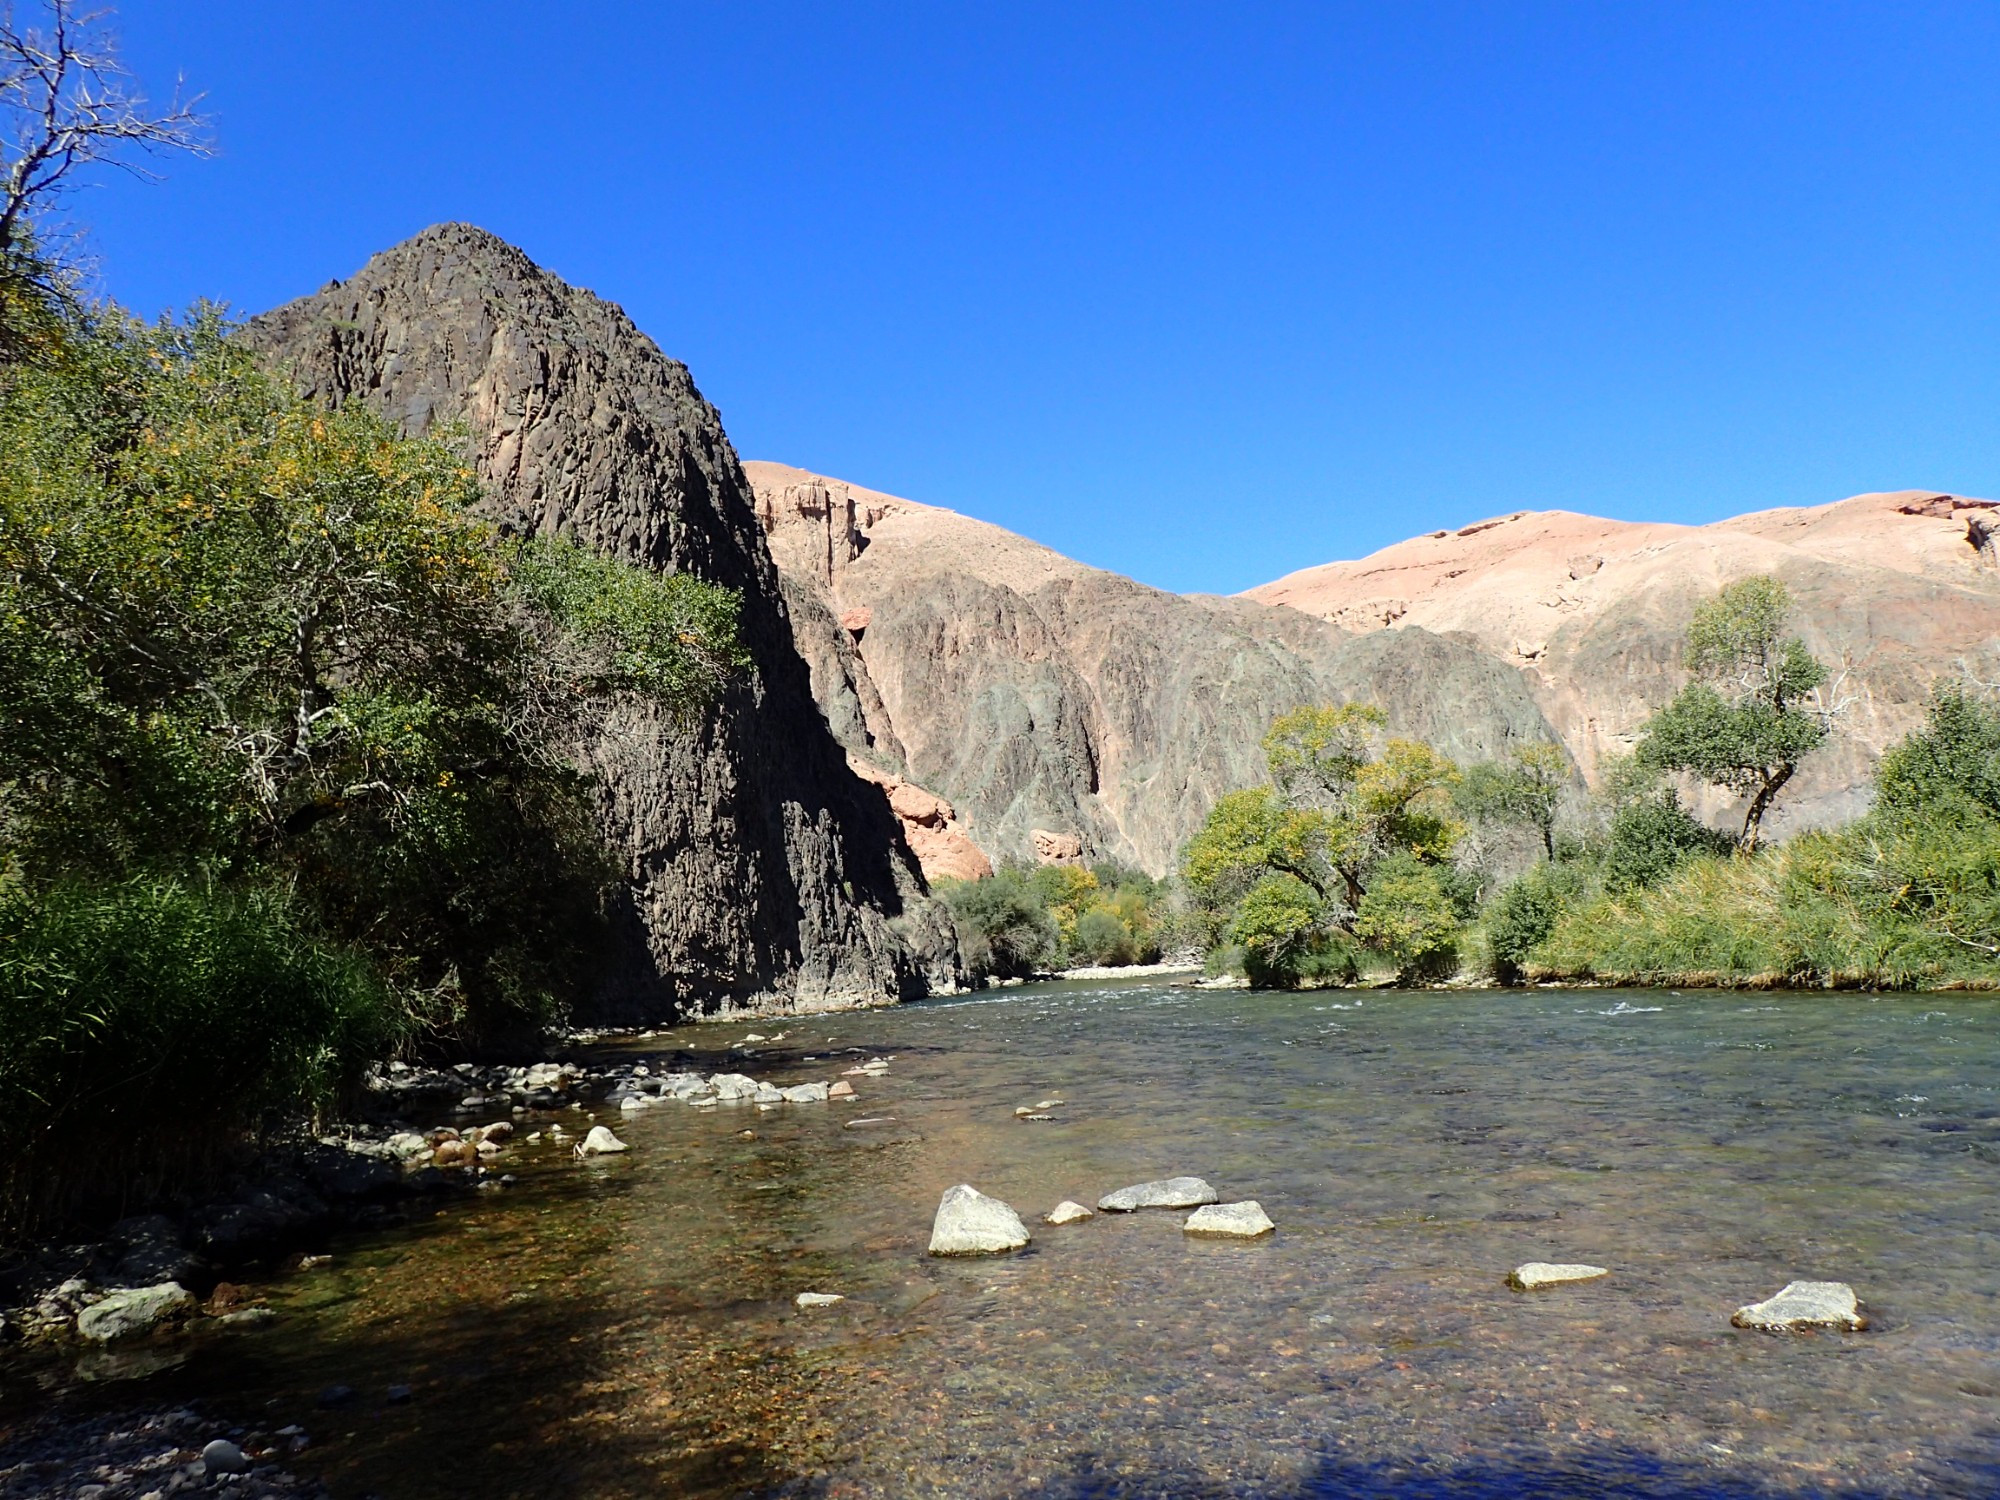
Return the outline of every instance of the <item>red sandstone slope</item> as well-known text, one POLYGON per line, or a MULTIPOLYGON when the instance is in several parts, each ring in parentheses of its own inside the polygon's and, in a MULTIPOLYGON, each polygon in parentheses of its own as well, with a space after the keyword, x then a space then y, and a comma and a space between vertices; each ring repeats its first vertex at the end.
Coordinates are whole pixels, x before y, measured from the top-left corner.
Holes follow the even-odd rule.
POLYGON ((1932 680, 1968 668, 1987 678, 2000 647, 2000 573, 1989 528, 2000 523, 1994 503, 1918 490, 1862 495, 1827 506, 1759 512, 1700 527, 1611 521, 1562 511, 1520 513, 1398 543, 1366 558, 1312 567, 1247 592, 1250 599, 1298 609, 1357 631, 1414 626, 1472 641, 1526 673, 1539 704, 1589 775, 1603 752, 1628 748, 1639 723, 1680 684, 1680 636, 1694 603, 1733 579, 1754 573, 1775 573, 1797 597, 1800 632, 1823 658, 1846 667, 1843 691, 1854 699, 1836 746, 1815 759, 1792 801, 1794 820, 1843 817, 1860 807, 1872 758, 1915 723, 1932 680))

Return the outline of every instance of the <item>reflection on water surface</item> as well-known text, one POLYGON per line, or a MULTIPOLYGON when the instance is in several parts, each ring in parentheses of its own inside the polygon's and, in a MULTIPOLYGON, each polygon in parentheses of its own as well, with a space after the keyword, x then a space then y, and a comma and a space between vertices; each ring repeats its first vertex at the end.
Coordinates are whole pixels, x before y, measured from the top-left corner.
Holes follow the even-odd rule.
POLYGON ((333 1265, 272 1287, 281 1322, 268 1332, 203 1344, 180 1366, 118 1388, 119 1399, 197 1396, 246 1420, 304 1423, 317 1442, 305 1458, 344 1495, 1537 1496, 1989 1495, 2000 1490, 2000 1043, 1990 999, 1532 993, 1276 995, 1070 984, 870 1013, 663 1033, 644 1047, 731 1068, 725 1049, 752 1030, 787 1033, 745 1069, 784 1082, 836 1076, 860 1047, 895 1060, 851 1105, 658 1109, 617 1122, 632 1154, 585 1165, 525 1150, 524 1184, 403 1232, 344 1244, 333 1265), (1173 1213, 1105 1216, 1058 1230, 1038 1221, 1055 1202, 1182 1171, 1264 1204, 1279 1233, 1254 1244, 1187 1241, 1173 1213), (1852 1281, 1876 1322, 1868 1335, 1777 1338, 1730 1329, 1729 1313, 1798 1276, 1852 1281), (1036 1230, 1032 1248, 1008 1258, 938 1263, 923 1253, 938 1194, 960 1180, 1014 1203, 1036 1230), (1525 1297, 1503 1288, 1505 1272, 1529 1259, 1603 1263, 1610 1279, 1525 1297), (316 1409, 314 1393, 337 1382, 361 1392, 351 1407, 316 1409), (802 1290, 845 1293, 838 1307, 801 1313, 790 1299, 802 1290), (1052 1122, 1017 1121, 1014 1107, 1058 1097, 1052 1122))

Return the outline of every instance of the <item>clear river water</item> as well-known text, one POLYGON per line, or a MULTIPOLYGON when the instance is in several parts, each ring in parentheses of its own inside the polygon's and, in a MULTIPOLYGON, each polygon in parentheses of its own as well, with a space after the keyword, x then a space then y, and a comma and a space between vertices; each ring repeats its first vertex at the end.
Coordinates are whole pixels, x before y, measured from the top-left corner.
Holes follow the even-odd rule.
POLYGON ((1994 1496, 2000 1483, 2000 1013, 1988 997, 1577 992, 1279 994, 1192 990, 1155 983, 1044 985, 880 1011, 667 1031, 607 1051, 794 1082, 835 1076, 869 1055, 892 1060, 850 1103, 607 1114, 632 1151, 582 1164, 549 1143, 509 1152, 521 1186, 454 1206, 416 1227, 343 1240, 329 1264, 258 1288, 280 1317, 269 1330, 194 1341, 162 1369, 102 1360, 70 1402, 192 1401, 269 1427, 300 1422, 314 1442, 293 1464, 348 1497, 876 1496, 1994 1496), (1107 1215, 1058 1229, 1039 1220, 1056 1202, 1182 1172, 1264 1205, 1278 1232, 1254 1243, 1189 1240, 1173 1212, 1107 1215), (1730 1313, 1798 1276, 1851 1281, 1874 1322, 1866 1333, 1778 1336, 1732 1329, 1730 1313), (1035 1235, 1012 1256, 946 1262, 924 1253, 939 1193, 961 1181, 1015 1205, 1035 1235), (1505 1273, 1526 1260, 1597 1262, 1608 1279, 1535 1294, 1508 1291, 1505 1273), (842 1293, 838 1306, 798 1310, 800 1291, 842 1293), (359 1392, 339 1410, 314 1404, 336 1382, 359 1392), (1014 1109, 1061 1098, 1040 1123, 1014 1109), (784 1039, 731 1052, 753 1030, 784 1039))

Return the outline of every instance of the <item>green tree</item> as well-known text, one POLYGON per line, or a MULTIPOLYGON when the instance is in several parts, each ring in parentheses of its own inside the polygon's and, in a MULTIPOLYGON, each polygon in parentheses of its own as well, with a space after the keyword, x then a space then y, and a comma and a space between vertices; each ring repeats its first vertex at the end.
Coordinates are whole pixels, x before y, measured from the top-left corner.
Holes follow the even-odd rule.
POLYGON ((1877 806, 1918 811, 1943 809, 1957 802, 1968 802, 1990 816, 2000 816, 2000 709, 1969 694, 1962 684, 1947 684, 1934 689, 1923 726, 1884 754, 1876 772, 1877 806))
POLYGON ((60 357, 13 366, 0 379, 0 786, 0 842, 31 884, 152 872, 288 885, 328 936, 364 944, 405 994, 433 996, 435 1019, 460 1030, 542 1011, 582 983, 580 931, 609 875, 572 750, 610 705, 627 697, 694 713, 744 666, 731 593, 690 578, 662 578, 555 542, 510 542, 472 513, 479 486, 445 443, 408 440, 367 411, 318 412, 258 369, 212 312, 148 328, 109 311, 71 318, 60 357))
MULTIPOLYGON (((1464 832, 1451 810, 1451 792, 1460 774, 1449 760, 1421 741, 1379 738, 1386 718, 1373 704, 1302 707, 1275 720, 1263 743, 1272 784, 1225 794, 1183 853, 1182 874, 1197 907, 1207 913, 1210 939, 1240 945, 1254 971, 1294 984, 1306 971, 1310 956, 1349 944, 1360 935, 1357 925, 1374 871, 1392 857, 1442 866, 1464 832)), ((1371 931, 1387 935, 1389 927, 1378 923, 1371 931)))
POLYGON ((1401 980, 1412 982, 1447 976, 1456 965, 1456 943, 1461 917, 1442 871, 1409 853, 1400 853, 1383 862, 1362 897, 1353 927, 1354 934, 1396 963, 1401 980))
POLYGON ((1470 817, 1478 821, 1528 827, 1540 837, 1547 859, 1556 859, 1555 829, 1572 768, 1567 754, 1560 746, 1545 742, 1532 742, 1511 747, 1505 758, 1465 766, 1457 797, 1458 806, 1470 817))
POLYGON ((1756 849, 1765 815, 1802 760, 1824 742, 1830 731, 1830 715, 1805 700, 1826 681, 1827 673, 1798 637, 1783 634, 1791 603, 1788 591, 1777 579, 1758 575, 1733 584, 1696 609, 1688 636, 1688 666, 1698 677, 1645 725, 1637 754, 1645 763, 1664 771, 1688 774, 1748 798, 1738 845, 1746 853, 1756 849))

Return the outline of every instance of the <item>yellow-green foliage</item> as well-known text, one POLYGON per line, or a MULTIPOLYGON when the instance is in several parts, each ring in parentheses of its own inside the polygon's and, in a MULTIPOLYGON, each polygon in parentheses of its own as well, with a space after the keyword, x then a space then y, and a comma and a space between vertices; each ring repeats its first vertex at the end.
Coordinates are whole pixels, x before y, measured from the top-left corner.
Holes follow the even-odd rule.
POLYGON ((1567 911, 1524 967, 1530 975, 1640 982, 1906 987, 2000 981, 2000 824, 1967 808, 1950 818, 1878 815, 1838 832, 1804 834, 1753 856, 1698 856, 1656 886, 1584 902, 1567 911))

